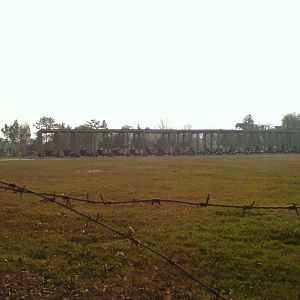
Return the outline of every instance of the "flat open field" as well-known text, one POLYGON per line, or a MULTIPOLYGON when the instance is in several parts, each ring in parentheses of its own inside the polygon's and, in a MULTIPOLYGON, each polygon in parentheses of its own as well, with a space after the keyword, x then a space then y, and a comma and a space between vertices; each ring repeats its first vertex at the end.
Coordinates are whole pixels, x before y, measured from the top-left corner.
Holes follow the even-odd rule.
MULTIPOLYGON (((41 298, 60 299, 210 299, 213 297, 164 261, 143 249, 134 246, 105 229, 90 223, 69 211, 49 203, 41 203, 38 198, 28 195, 20 196, 7 191, 0 191, 0 299, 37 299, 41 298)), ((136 237, 170 256, 175 251, 173 258, 199 279, 212 286, 229 299, 300 299, 300 219, 294 211, 276 211, 248 210, 243 217, 242 209, 230 209, 197 207, 169 204, 156 205, 142 204, 113 206, 74 204, 76 208, 94 216, 99 212, 100 220, 126 232, 129 226, 134 228, 136 237)), ((0 160, 0 180, 16 183, 40 191, 62 193, 84 197, 89 191, 89 197, 99 199, 100 192, 106 199, 166 198, 196 201, 205 201, 208 192, 211 196, 211 203, 236 204, 251 204, 255 199, 255 205, 288 205, 294 202, 300 204, 300 155, 254 155, 248 156, 197 157, 101 158, 97 159, 15 160, 10 161, 0 160)))

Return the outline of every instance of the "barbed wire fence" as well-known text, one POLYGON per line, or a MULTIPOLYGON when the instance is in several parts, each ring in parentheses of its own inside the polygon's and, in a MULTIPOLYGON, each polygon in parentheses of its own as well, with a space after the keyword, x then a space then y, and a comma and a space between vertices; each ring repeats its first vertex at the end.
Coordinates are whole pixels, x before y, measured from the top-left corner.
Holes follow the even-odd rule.
MULTIPOLYGON (((137 204, 143 204, 160 205, 166 203, 184 205, 198 207, 214 207, 221 208, 238 209, 242 209, 244 215, 247 210, 291 210, 296 212, 297 216, 300 216, 299 210, 300 206, 294 202, 289 205, 273 206, 259 206, 255 205, 255 201, 249 204, 242 205, 211 203, 211 198, 209 193, 207 196, 205 202, 196 202, 173 199, 163 199, 159 198, 147 199, 117 200, 116 201, 104 199, 103 194, 100 194, 100 200, 91 199, 89 193, 86 194, 86 198, 75 197, 63 193, 59 194, 56 193, 38 192, 39 195, 45 197, 52 197, 59 198, 65 202, 70 207, 72 201, 77 202, 81 202, 89 204, 108 205, 137 204)), ((0 189, 8 189, 21 194, 31 194, 33 193, 24 187, 18 187, 13 183, 9 183, 0 181, 0 189)))
POLYGON ((70 199, 65 197, 65 195, 56 195, 55 193, 47 195, 44 193, 37 192, 33 190, 29 189, 24 186, 19 186, 13 183, 0 182, 0 189, 7 191, 11 191, 20 195, 21 196, 24 194, 30 194, 39 197, 41 202, 45 202, 55 204, 68 210, 82 217, 83 218, 100 226, 131 242, 131 245, 135 245, 139 247, 143 248, 159 257, 168 263, 187 277, 191 280, 195 282, 203 289, 218 299, 226 300, 228 299, 223 296, 216 290, 209 286, 189 272, 182 266, 176 262, 173 258, 173 253, 170 257, 164 254, 140 240, 134 237, 135 232, 132 227, 129 227, 129 233, 126 233, 115 228, 101 221, 99 217, 99 214, 95 217, 88 215, 81 211, 72 207, 70 199), (58 201, 57 199, 63 200, 63 202, 58 201))
POLYGON ((244 215, 245 211, 257 209, 262 210, 288 210, 295 211, 298 217, 300 217, 299 212, 300 207, 295 203, 285 206, 255 206, 255 200, 250 204, 243 205, 221 204, 215 204, 210 202, 210 194, 207 195, 205 202, 195 202, 172 199, 162 199, 158 198, 150 199, 137 199, 116 201, 106 200, 100 195, 101 200, 90 199, 89 193, 86 194, 86 198, 74 197, 69 195, 43 192, 39 192, 29 189, 24 186, 19 186, 14 183, 9 183, 0 181, 0 190, 11 191, 20 195, 29 194, 39 197, 41 202, 45 202, 55 204, 76 214, 108 230, 129 241, 133 245, 143 248, 159 257, 168 263, 190 279, 198 284, 203 289, 218 299, 222 299, 227 300, 220 293, 200 280, 175 261, 173 259, 173 255, 169 256, 160 252, 142 241, 135 238, 133 228, 129 225, 129 233, 126 233, 107 224, 101 221, 98 213, 96 217, 93 217, 75 208, 72 204, 72 202, 80 202, 88 204, 109 205, 136 204, 141 203, 155 205, 160 205, 164 203, 176 204, 183 205, 206 208, 211 207, 215 207, 225 209, 242 209, 244 215))

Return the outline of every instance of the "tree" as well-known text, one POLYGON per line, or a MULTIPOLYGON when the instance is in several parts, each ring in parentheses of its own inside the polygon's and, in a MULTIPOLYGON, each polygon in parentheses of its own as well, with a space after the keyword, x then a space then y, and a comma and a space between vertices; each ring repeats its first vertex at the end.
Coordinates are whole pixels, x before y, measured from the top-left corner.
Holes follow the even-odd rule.
POLYGON ((162 130, 167 129, 168 129, 168 120, 166 120, 160 119, 158 126, 158 128, 162 130))
POLYGON ((31 132, 30 127, 28 124, 24 124, 20 126, 19 136, 20 146, 20 150, 22 155, 26 155, 27 153, 27 148, 30 143, 31 132))
POLYGON ((86 122, 84 125, 89 128, 96 129, 100 129, 101 127, 100 121, 96 121, 96 119, 91 119, 91 120, 86 122))
POLYGON ((64 122, 60 123, 56 123, 54 118, 50 117, 49 117, 44 116, 40 118, 33 126, 37 128, 37 130, 44 129, 69 129, 73 128, 69 125, 66 125, 64 122))
POLYGON ((247 114, 249 115, 246 115, 241 123, 236 123, 236 126, 235 124, 236 129, 247 130, 252 130, 256 128, 257 126, 258 125, 254 124, 254 120, 252 115, 251 114, 247 114))
POLYGON ((73 128, 69 125, 67 125, 63 122, 61 123, 55 123, 54 126, 55 129, 71 129, 73 128))
POLYGON ((29 146, 31 134, 29 125, 27 124, 20 125, 17 120, 15 120, 12 125, 9 125, 5 124, 4 128, 1 129, 7 143, 9 143, 12 151, 13 155, 22 154, 26 154, 26 151, 28 144, 29 146))
POLYGON ((44 129, 52 129, 54 128, 56 124, 54 118, 50 117, 43 116, 34 124, 33 125, 37 130, 44 129))
POLYGON ((253 117, 251 114, 247 114, 249 115, 246 115, 241 123, 236 123, 235 127, 237 128, 235 129, 248 130, 258 130, 256 131, 263 130, 269 130, 273 128, 273 127, 270 123, 268 124, 260 124, 262 123, 256 124, 255 125, 253 117))
POLYGON ((243 120, 243 123, 246 124, 250 124, 254 125, 254 120, 252 115, 250 114, 249 114, 245 116, 243 120))
POLYGON ((128 130, 133 129, 133 126, 128 125, 124 125, 120 128, 123 130, 128 130))
POLYGON ((104 119, 100 125, 100 121, 98 121, 95 119, 90 119, 92 120, 88 121, 82 125, 81 125, 75 128, 78 129, 107 129, 107 124, 105 120, 104 119))
POLYGON ((183 129, 186 130, 190 130, 192 127, 192 125, 188 123, 184 125, 183 124, 183 129))
POLYGON ((0 156, 5 154, 5 150, 7 143, 3 138, 0 138, 0 156))
POLYGON ((9 125, 5 124, 4 128, 1 129, 2 132, 6 140, 12 143, 14 143, 18 142, 19 136, 20 126, 17 120, 16 119, 12 125, 9 125))
POLYGON ((105 120, 103 120, 102 123, 101 128, 106 129, 108 129, 108 126, 105 120))
POLYGON ((284 127, 286 129, 300 129, 300 115, 294 112, 292 113, 286 114, 282 119, 282 127, 284 127))

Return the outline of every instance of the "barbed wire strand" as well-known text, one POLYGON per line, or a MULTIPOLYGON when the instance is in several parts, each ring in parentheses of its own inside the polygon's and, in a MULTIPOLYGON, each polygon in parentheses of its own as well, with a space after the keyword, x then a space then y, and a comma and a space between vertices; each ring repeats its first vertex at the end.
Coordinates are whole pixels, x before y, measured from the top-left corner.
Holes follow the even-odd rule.
POLYGON ((5 190, 9 190, 15 193, 19 193, 21 197, 25 193, 34 195, 42 198, 41 201, 46 202, 52 203, 60 206, 84 218, 113 232, 121 237, 126 239, 135 245, 141 247, 145 249, 166 261, 175 268, 185 275, 190 279, 198 283, 205 290, 219 299, 226 300, 221 294, 207 285, 190 273, 180 265, 171 258, 173 256, 169 257, 143 242, 137 239, 131 234, 127 234, 99 220, 99 214, 94 218, 78 210, 73 207, 71 207, 70 202, 65 204, 56 200, 57 195, 54 193, 50 196, 46 196, 42 193, 36 192, 25 187, 18 186, 14 183, 6 183, 0 182, 1 184, 6 185, 5 190))
MULTIPOLYGON (((241 205, 210 203, 210 194, 208 194, 205 202, 194 202, 181 200, 171 199, 163 199, 159 198, 147 199, 141 199, 123 200, 115 201, 109 200, 105 200, 100 193, 101 201, 97 200, 93 200, 89 198, 89 193, 87 193, 86 199, 72 196, 64 194, 56 194, 56 197, 63 199, 67 204, 70 200, 80 202, 91 204, 110 205, 135 204, 139 203, 142 204, 156 204, 160 205, 162 203, 180 204, 198 207, 216 207, 221 208, 242 209, 244 214, 246 210, 258 209, 259 210, 294 210, 299 217, 300 217, 299 211, 300 207, 295 203, 285 206, 255 206, 255 200, 251 204, 241 205)), ((8 186, 13 184, 0 181, 0 185, 1 184, 5 186, 0 186, 0 189, 7 189, 8 186)), ((54 194, 44 192, 40 192, 39 194, 46 197, 50 197, 54 194)), ((32 193, 25 189, 22 193, 32 193)))

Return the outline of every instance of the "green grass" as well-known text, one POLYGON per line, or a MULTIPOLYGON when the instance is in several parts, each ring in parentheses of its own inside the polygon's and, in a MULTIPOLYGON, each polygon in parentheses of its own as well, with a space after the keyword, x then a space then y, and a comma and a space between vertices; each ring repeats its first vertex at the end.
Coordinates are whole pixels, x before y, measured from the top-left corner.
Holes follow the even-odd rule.
MULTIPOLYGON (((40 203, 37 198, 27 195, 21 198, 16 194, 0 191, 0 298, 18 299, 23 296, 28 298, 117 299, 211 299, 210 295, 158 258, 142 249, 134 247, 105 229, 96 226, 71 213, 53 205, 40 203)), ((197 277, 232 299, 300 299, 300 219, 294 211, 246 211, 244 217, 241 210, 231 209, 198 208, 164 204, 160 206, 142 205, 126 205, 112 207, 76 204, 77 208, 93 216, 99 212, 101 220, 117 228, 127 232, 130 225, 135 229, 137 238, 165 253, 171 255, 175 249, 174 259, 197 277)), ((213 203, 251 204, 254 200, 257 205, 287 205, 300 200, 300 155, 263 155, 258 156, 115 158, 14 161, 0 161, 0 181, 10 181, 40 191, 63 193, 84 197, 88 191, 90 198, 99 198, 100 192, 106 199, 161 198, 172 198, 196 201, 204 201, 208 192, 213 203)))

